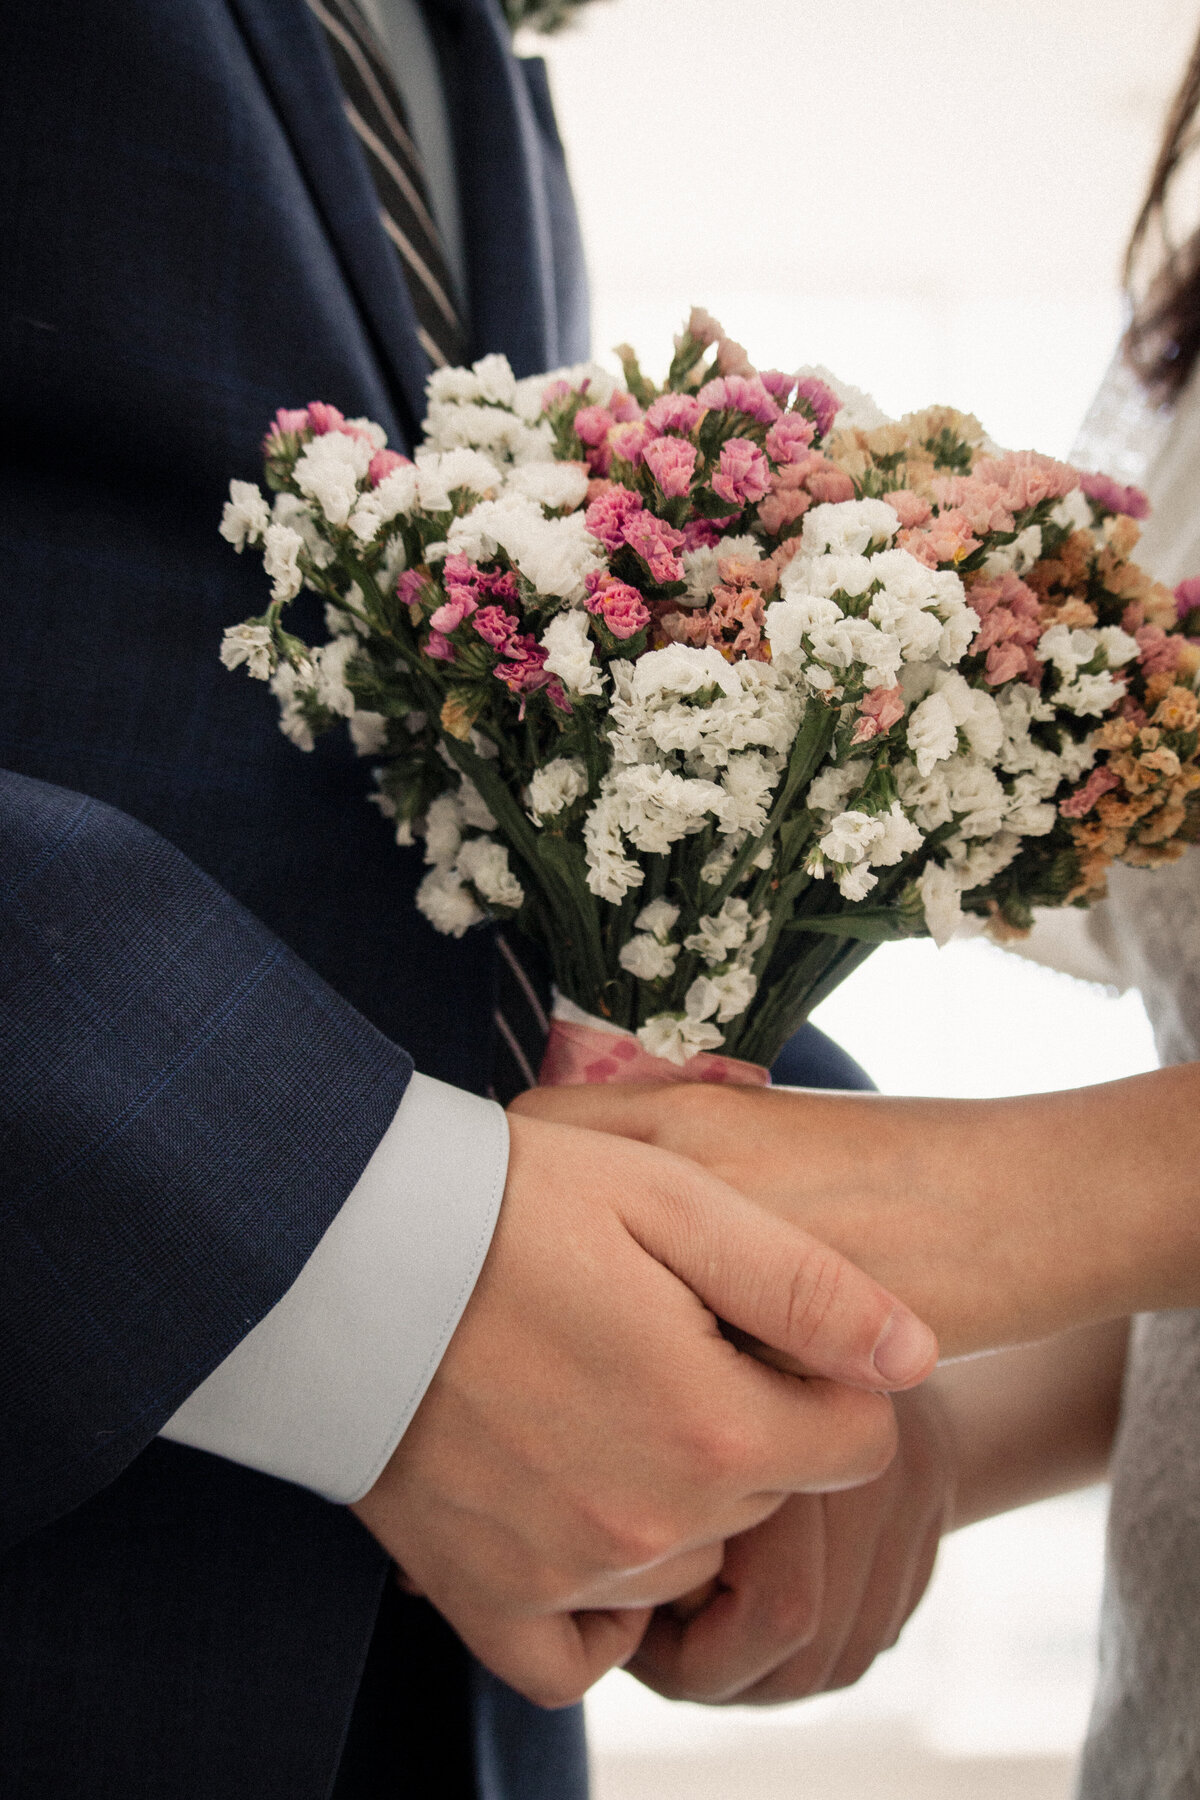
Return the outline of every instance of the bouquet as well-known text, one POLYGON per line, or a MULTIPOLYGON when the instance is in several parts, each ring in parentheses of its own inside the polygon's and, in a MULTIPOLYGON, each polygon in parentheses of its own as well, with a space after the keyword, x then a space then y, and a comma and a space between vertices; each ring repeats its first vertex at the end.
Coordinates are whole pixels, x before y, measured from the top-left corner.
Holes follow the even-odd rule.
POLYGON ((1033 908, 1092 902, 1113 859, 1148 867, 1177 857, 1200 817, 1197 698, 1200 580, 1167 591, 1131 560, 1147 505, 1140 492, 1033 452, 1001 452, 973 417, 939 406, 894 421, 825 370, 761 371, 697 309, 659 387, 623 347, 621 380, 593 364, 517 381, 501 356, 432 374, 424 441, 412 461, 388 449, 380 428, 323 403, 278 412, 264 443, 267 489, 234 480, 220 530, 236 549, 260 547, 272 594, 264 613, 225 632, 222 660, 270 683, 286 734, 302 749, 345 720, 358 753, 377 759, 375 800, 404 846, 423 838, 427 869, 416 902, 437 930, 460 936, 488 917, 513 921, 549 953, 558 995, 546 1075, 559 1081, 634 1074, 753 1080, 825 995, 881 941, 925 933, 944 945, 967 910, 1000 936, 1028 930, 1033 908), (327 641, 310 645, 287 631, 286 608, 304 585, 326 598, 327 641))

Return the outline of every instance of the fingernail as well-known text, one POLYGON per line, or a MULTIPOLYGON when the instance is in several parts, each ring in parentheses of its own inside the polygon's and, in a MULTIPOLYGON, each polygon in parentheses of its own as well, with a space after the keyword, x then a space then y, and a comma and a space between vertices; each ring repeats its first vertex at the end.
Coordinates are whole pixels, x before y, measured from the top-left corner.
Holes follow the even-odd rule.
POLYGON ((937 1341, 932 1331, 907 1309, 899 1309, 891 1314, 875 1347, 872 1363, 880 1377, 890 1385, 904 1386, 917 1381, 932 1367, 937 1355, 937 1341))

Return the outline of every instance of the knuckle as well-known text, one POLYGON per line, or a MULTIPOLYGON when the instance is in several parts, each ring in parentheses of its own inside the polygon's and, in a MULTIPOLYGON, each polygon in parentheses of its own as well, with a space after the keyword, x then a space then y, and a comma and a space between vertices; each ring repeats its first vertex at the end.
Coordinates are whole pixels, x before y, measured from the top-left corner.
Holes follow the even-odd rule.
POLYGON ((846 1266, 840 1256, 826 1245, 814 1244, 793 1272, 787 1289, 785 1325, 788 1345, 801 1354, 819 1339, 826 1322, 837 1303, 846 1275, 846 1266))
POLYGON ((744 1422, 733 1416, 712 1414, 695 1421, 689 1434, 690 1459, 695 1477, 709 1485, 720 1485, 739 1480, 752 1465, 754 1445, 751 1434, 744 1422))
POLYGON ((606 1574, 619 1574, 648 1567, 660 1561, 674 1550, 681 1535, 658 1509, 645 1505, 635 1509, 627 1508, 616 1511, 597 1506, 590 1510, 588 1525, 598 1569, 606 1574))

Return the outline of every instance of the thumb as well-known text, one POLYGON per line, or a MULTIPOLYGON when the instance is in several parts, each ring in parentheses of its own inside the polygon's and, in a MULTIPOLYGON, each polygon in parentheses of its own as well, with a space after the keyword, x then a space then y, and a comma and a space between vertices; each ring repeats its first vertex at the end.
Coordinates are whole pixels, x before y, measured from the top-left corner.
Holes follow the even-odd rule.
POLYGON ((654 1196, 631 1192, 622 1213, 627 1228, 646 1251, 683 1281, 719 1318, 795 1361, 802 1372, 877 1390, 898 1390, 919 1384, 934 1369, 938 1353, 936 1337, 908 1307, 835 1250, 795 1226, 768 1213, 682 1158, 652 1152, 668 1166, 654 1196))

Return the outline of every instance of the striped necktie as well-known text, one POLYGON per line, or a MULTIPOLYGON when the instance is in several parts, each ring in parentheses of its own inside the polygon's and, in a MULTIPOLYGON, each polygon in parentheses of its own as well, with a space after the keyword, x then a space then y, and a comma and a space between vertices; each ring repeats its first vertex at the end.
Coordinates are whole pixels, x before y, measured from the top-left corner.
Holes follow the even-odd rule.
POLYGON ((452 283, 439 229, 433 216, 420 153, 410 132, 404 108, 384 47, 356 0, 307 0, 308 7, 323 27, 341 85, 345 116, 363 149, 379 201, 381 225, 398 252, 417 321, 419 341, 435 368, 465 360, 466 337, 454 300, 452 283))
MULTIPOLYGON (((306 0, 325 32, 342 88, 345 116, 364 150, 378 199, 382 227, 397 249, 418 323, 418 338, 434 366, 462 363, 466 349, 465 333, 455 307, 446 257, 429 201, 420 154, 408 128, 405 111, 383 47, 356 0, 306 0)), ((543 1000, 527 966, 504 931, 498 931, 491 1094, 504 1103, 534 1084, 549 1027, 543 1000)))

